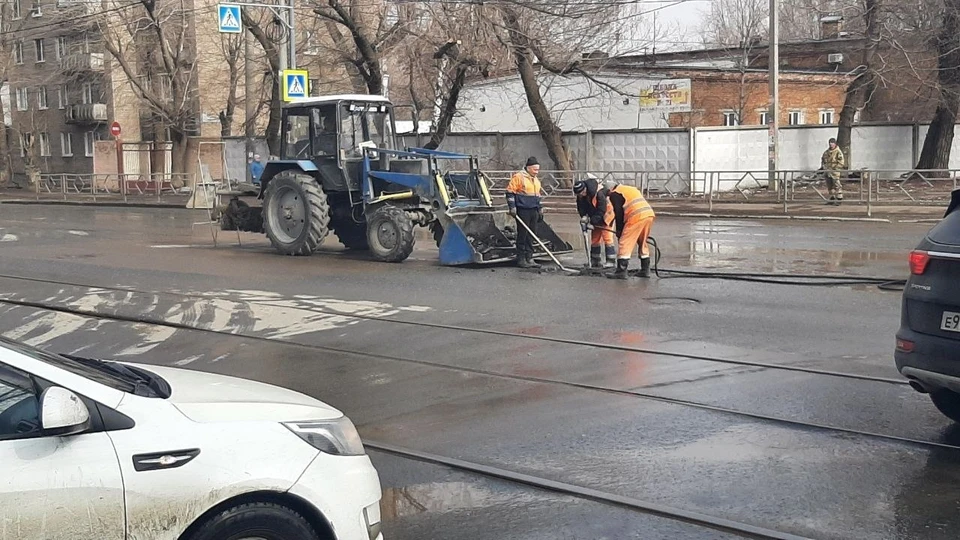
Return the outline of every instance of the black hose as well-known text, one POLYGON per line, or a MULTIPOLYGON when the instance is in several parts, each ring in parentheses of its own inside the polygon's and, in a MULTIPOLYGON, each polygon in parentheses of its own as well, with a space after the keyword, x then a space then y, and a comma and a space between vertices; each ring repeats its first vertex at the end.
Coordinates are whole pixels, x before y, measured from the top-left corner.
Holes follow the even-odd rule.
POLYGON ((902 291, 906 284, 907 280, 864 276, 801 274, 724 272, 670 269, 659 267, 662 254, 655 238, 651 236, 646 240, 654 249, 652 269, 657 277, 663 279, 693 278, 752 282, 759 283, 804 286, 815 286, 819 287, 832 286, 875 285, 882 291, 902 291))

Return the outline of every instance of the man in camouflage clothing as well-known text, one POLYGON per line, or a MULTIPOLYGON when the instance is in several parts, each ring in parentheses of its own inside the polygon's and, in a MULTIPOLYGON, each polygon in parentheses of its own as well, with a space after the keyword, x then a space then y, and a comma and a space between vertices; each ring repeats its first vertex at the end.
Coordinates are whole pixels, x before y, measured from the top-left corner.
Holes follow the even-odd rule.
POLYGON ((845 158, 843 152, 837 145, 836 139, 832 138, 829 141, 829 147, 824 153, 822 157, 822 169, 826 171, 828 188, 830 196, 830 200, 826 203, 829 205, 840 205, 843 200, 843 195, 840 171, 846 170, 845 158))

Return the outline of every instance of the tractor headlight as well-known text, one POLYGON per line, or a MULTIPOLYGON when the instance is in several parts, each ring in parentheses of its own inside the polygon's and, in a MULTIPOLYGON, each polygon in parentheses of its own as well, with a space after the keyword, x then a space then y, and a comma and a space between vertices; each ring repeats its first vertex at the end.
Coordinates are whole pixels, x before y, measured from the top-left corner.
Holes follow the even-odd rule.
POLYGON ((345 456, 358 456, 365 455, 365 450, 354 424, 345 416, 335 420, 284 423, 283 425, 315 448, 327 454, 345 456))

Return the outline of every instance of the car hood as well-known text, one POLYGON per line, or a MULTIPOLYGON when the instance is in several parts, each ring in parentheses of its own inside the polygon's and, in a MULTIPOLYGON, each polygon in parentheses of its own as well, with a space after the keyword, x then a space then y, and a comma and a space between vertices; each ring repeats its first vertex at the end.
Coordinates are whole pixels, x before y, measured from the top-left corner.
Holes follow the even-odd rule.
POLYGON ((274 421, 281 422, 336 419, 344 416, 340 411, 316 399, 288 389, 244 379, 189 370, 150 365, 133 365, 154 373, 167 381, 171 388, 171 396, 167 399, 186 416, 192 420, 199 422, 260 421, 274 421))

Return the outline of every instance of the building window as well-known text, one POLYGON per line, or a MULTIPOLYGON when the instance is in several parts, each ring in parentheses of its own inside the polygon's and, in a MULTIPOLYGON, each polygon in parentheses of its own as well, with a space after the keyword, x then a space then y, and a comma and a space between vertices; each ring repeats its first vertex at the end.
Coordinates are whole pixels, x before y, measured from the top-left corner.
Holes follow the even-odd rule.
POLYGON ((58 108, 61 110, 65 109, 68 104, 67 91, 66 85, 58 86, 57 90, 58 108))
POLYGON ((42 131, 39 135, 40 156, 45 157, 50 157, 51 153, 49 134, 42 131))
POLYGON ((56 55, 58 60, 64 58, 67 54, 67 40, 65 36, 57 37, 56 44, 56 55))
POLYGON ((17 88, 16 93, 16 97, 17 109, 20 111, 25 111, 29 110, 29 94, 27 88, 17 88))
POLYGON ((28 133, 20 133, 20 153, 21 157, 26 157, 29 149, 32 145, 32 135, 28 133))
POLYGON ((36 0, 33 5, 32 9, 31 10, 31 16, 34 17, 40 17, 42 14, 41 6, 39 0, 36 0))
POLYGON ((23 41, 17 41, 14 45, 14 56, 15 64, 22 65, 24 61, 23 48, 23 41))
POLYGON ((803 111, 794 110, 789 112, 789 116, 788 117, 789 121, 789 125, 795 126, 804 124, 804 118, 803 111))
POLYGON ((770 124, 770 115, 768 111, 760 111, 759 114, 759 124, 762 125, 766 125, 770 124))
POLYGON ((48 102, 47 87, 39 87, 38 92, 38 109, 43 110, 48 109, 48 102))
POLYGON ((21 0, 14 0, 12 6, 12 19, 18 19, 22 18, 21 0))
POLYGON ((63 157, 73 157, 72 142, 72 134, 68 133, 60 133, 61 147, 62 151, 61 153, 63 157))
POLYGON ((85 156, 90 157, 94 156, 94 142, 95 140, 93 131, 84 133, 84 146, 85 156))
POLYGON ((727 127, 736 126, 740 124, 739 120, 739 116, 736 112, 732 111, 722 111, 723 118, 722 119, 723 123, 722 125, 727 127))
POLYGON ((91 83, 84 83, 82 86, 82 104, 88 104, 93 103, 93 89, 91 83))
POLYGON ((820 110, 820 124, 826 125, 830 125, 834 123, 834 109, 828 109, 826 110, 820 110))
POLYGON ((35 45, 36 57, 36 62, 39 63, 45 62, 44 49, 44 41, 45 40, 41 39, 34 40, 35 45))

